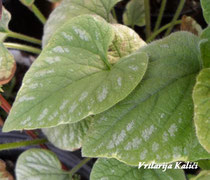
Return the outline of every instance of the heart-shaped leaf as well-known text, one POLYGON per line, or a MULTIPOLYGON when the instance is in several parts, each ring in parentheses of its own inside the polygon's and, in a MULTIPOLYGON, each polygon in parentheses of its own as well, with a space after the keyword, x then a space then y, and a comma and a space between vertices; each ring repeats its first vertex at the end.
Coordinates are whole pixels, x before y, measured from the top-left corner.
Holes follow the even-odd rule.
POLYGON ((144 53, 133 53, 118 60, 109 70, 105 64, 108 64, 108 50, 116 34, 111 25, 101 18, 88 15, 82 15, 71 20, 59 29, 39 57, 34 63, 24 78, 22 86, 3 129, 4 131, 50 127, 53 127, 61 124, 65 124, 77 122, 88 116, 100 113, 106 110, 126 97, 138 84, 141 80, 147 68, 148 56, 144 53))
POLYGON ((8 83, 10 81, 14 74, 16 69, 16 64, 14 60, 14 58, 11 54, 7 49, 7 48, 4 47, 3 43, 0 42, 0 85, 2 85, 8 83))
POLYGON ((110 15, 110 11, 114 6, 115 4, 121 1, 122 0, 63 0, 59 6, 52 12, 45 25, 44 30, 43 42, 43 46, 45 46, 54 32, 62 25, 68 20, 75 17, 80 15, 87 14, 98 15, 109 21, 113 22, 114 20, 111 14, 110 15))
POLYGON ((154 170, 141 168, 129 166, 114 159, 98 159, 96 163, 95 163, 91 172, 90 179, 91 180, 100 180, 104 179, 111 180, 150 180, 148 179, 155 180, 167 180, 171 179, 178 180, 185 180, 185 176, 183 170, 173 169, 169 169, 164 172, 160 169, 154 170))
POLYGON ((190 33, 186 32, 178 32, 162 40, 156 41, 144 48, 140 48, 140 52, 146 52, 149 56, 149 62, 148 69, 143 80, 131 94, 124 100, 105 112, 95 116, 87 136, 83 143, 83 155, 91 157, 113 157, 131 165, 137 165, 141 161, 149 162, 153 161, 157 163, 178 161, 179 160, 195 160, 210 157, 210 155, 202 148, 197 139, 194 131, 193 114, 192 90, 195 83, 195 78, 201 66, 198 57, 199 52, 197 47, 199 39, 190 33))
POLYGON ((210 152, 210 68, 207 68, 202 70, 197 78, 197 80, 193 93, 193 98, 195 106, 194 107, 194 118, 196 129, 197 134, 199 141, 204 148, 209 152, 210 152))
POLYGON ((76 123, 61 125, 52 128, 48 128, 42 129, 43 133, 47 136, 48 140, 55 146, 61 149, 67 150, 69 151, 73 151, 78 149, 81 148, 82 142, 89 128, 91 121, 92 118, 90 117, 91 118, 86 118, 86 119, 76 123))
POLYGON ((20 0, 20 2, 26 6, 31 6, 34 2, 36 0, 20 0))
POLYGON ((56 155, 50 151, 46 150, 34 149, 30 149, 21 154, 18 159, 16 166, 16 174, 17 180, 30 179, 48 180, 46 179, 54 180, 68 180, 70 179, 70 175, 62 170, 61 164, 56 155))
POLYGON ((123 20, 124 24, 128 25, 132 27, 134 27, 134 25, 140 26, 144 26, 145 24, 145 13, 144 4, 144 0, 132 0, 126 5, 126 9, 123 15, 123 20))
POLYGON ((208 0, 201 0, 201 5, 203 10, 203 14, 205 19, 208 24, 210 24, 210 1, 208 0))

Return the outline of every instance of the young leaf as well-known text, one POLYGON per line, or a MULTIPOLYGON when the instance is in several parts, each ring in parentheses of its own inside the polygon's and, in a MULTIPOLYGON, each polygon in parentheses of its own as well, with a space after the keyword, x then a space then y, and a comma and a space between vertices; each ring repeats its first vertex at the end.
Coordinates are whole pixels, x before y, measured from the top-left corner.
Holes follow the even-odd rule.
POLYGON ((7 32, 8 30, 8 26, 10 19, 11 21, 11 16, 9 12, 3 7, 2 16, 0 22, 0 32, 7 32))
POLYGON ((145 19, 144 0, 132 0, 127 4, 126 9, 123 15, 123 20, 124 24, 128 25, 132 27, 134 27, 134 25, 140 26, 144 26, 145 24, 145 19))
POLYGON ((201 4, 203 12, 204 17, 207 23, 210 24, 210 1, 208 0, 201 0, 201 4))
POLYGON ((56 155, 52 152, 47 150, 35 149, 31 149, 26 151, 20 155, 17 161, 16 168, 16 174, 17 180, 30 179, 35 179, 44 180, 48 179, 52 180, 56 180, 60 179, 65 180, 69 180, 70 178, 69 174, 68 173, 63 171, 61 165, 61 164, 56 155))
POLYGON ((63 0, 59 6, 52 12, 46 23, 44 28, 43 45, 44 46, 47 44, 50 38, 57 29, 67 21, 70 19, 80 15, 89 14, 94 15, 98 15, 102 17, 108 21, 114 21, 110 12, 110 11, 114 6, 116 3, 122 1, 120 0, 63 0))
POLYGON ((26 5, 24 6, 29 6, 29 7, 33 4, 35 0, 20 0, 22 4, 26 5))
POLYGON ((123 57, 128 55, 137 50, 141 47, 145 46, 146 44, 143 40, 139 38, 138 34, 134 31, 126 26, 118 24, 113 24, 112 27, 115 33, 115 35, 111 45, 110 45, 108 53, 108 57, 111 64, 112 64, 116 63, 119 59, 119 57, 123 57))
POLYGON ((206 68, 210 67, 210 27, 206 28, 202 33, 201 36, 202 40, 200 41, 199 46, 201 54, 202 61, 203 63, 203 67, 206 68))
POLYGON ((88 134, 83 143, 83 156, 116 158, 130 165, 137 165, 141 161, 148 163, 152 161, 157 163, 178 161, 193 160, 210 157, 210 155, 202 148, 197 139, 194 131, 193 116, 193 111, 192 90, 195 83, 195 77, 200 69, 200 63, 198 57, 199 53, 197 47, 199 39, 190 33, 186 32, 178 32, 162 40, 156 41, 140 49, 140 52, 146 52, 149 56, 149 62, 148 69, 142 81, 132 93, 124 100, 105 112, 95 116, 92 124, 89 130, 88 134))
POLYGON ((7 49, 8 48, 5 48, 3 44, 0 41, 0 85, 2 85, 8 83, 10 81, 14 74, 16 69, 16 62, 15 64, 14 58, 11 54, 7 49))
POLYGON ((193 95, 194 105, 195 103, 194 110, 194 120, 196 128, 196 131, 199 141, 204 148, 209 152, 210 152, 210 68, 206 68, 201 71, 197 78, 197 80, 196 84, 194 88, 193 95))
POLYGON ((150 180, 148 179, 155 180, 167 180, 171 179, 178 180, 185 180, 185 176, 183 170, 172 169, 166 170, 164 173, 161 169, 153 170, 149 169, 145 169, 142 167, 139 169, 136 167, 129 166, 114 159, 98 159, 94 165, 92 171, 91 170, 90 180, 97 180, 101 179, 114 180, 150 180))
MULTIPOLYGON (((54 127, 58 125, 78 122, 88 116, 100 113, 106 110, 126 97, 138 84, 141 80, 146 70, 148 61, 148 57, 145 53, 137 52, 121 58, 109 70, 105 64, 109 62, 108 55, 108 49, 112 42, 116 34, 111 25, 100 18, 89 15, 84 15, 75 18, 66 23, 56 32, 37 60, 34 63, 24 78, 22 86, 18 94, 15 102, 3 129, 5 131, 50 127, 54 127)), ((127 35, 125 39, 131 36, 127 35)))
POLYGON ((201 27, 197 22, 196 20, 189 16, 184 15, 183 17, 182 15, 181 30, 183 31, 187 31, 192 33, 198 36, 200 36, 202 32, 202 28, 201 27))
POLYGON ((42 129, 43 133, 47 136, 48 140, 55 146, 59 148, 64 150, 73 151, 78 149, 81 148, 81 145, 84 138, 89 128, 91 122, 91 118, 86 118, 86 119, 76 123, 61 125, 51 128, 42 129))

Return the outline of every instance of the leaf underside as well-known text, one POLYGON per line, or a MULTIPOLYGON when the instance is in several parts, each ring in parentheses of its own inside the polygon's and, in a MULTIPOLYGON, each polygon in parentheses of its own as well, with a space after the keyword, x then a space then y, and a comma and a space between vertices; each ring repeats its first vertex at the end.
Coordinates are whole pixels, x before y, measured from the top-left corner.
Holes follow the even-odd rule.
POLYGON ((142 0, 132 0, 126 5, 126 9, 123 15, 123 20, 124 24, 128 25, 132 27, 134 27, 134 25, 140 26, 144 26, 145 24, 145 16, 144 1, 142 0))
POLYGON ((193 121, 193 111, 192 90, 195 83, 195 78, 200 68, 200 63, 197 56, 199 53, 197 47, 199 39, 190 33, 184 32, 179 32, 173 34, 167 38, 155 42, 145 47, 140 48, 140 52, 146 52, 149 56, 149 62, 148 69, 142 81, 132 93, 124 100, 105 112, 94 117, 93 123, 83 144, 83 156, 94 157, 102 157, 115 158, 128 164, 137 166, 140 161, 149 162, 153 161, 157 163, 168 162, 194 160, 210 157, 210 156, 201 146, 196 138, 193 121))

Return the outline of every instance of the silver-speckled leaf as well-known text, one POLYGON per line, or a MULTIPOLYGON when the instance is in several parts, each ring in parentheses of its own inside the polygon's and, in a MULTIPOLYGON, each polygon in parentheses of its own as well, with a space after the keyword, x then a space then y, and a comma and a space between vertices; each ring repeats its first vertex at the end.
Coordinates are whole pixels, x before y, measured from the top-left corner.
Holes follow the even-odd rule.
POLYGON ((49 180, 47 179, 54 180, 68 180, 70 179, 70 175, 66 172, 62 170, 62 167, 60 162, 56 155, 51 151, 47 150, 35 149, 31 149, 22 153, 19 157, 17 161, 16 168, 15 167, 16 176, 17 180, 45 180, 49 180))
MULTIPOLYGON (((4 131, 53 127, 62 124, 74 123, 80 121, 88 116, 100 113, 111 107, 123 99, 138 85, 147 69, 148 57, 145 53, 135 52, 123 57, 118 57, 118 61, 108 69, 105 62, 109 61, 108 54, 109 48, 117 35, 111 25, 101 18, 89 15, 84 15, 75 18, 69 21, 56 32, 48 44, 26 74, 23 81, 23 84, 16 98, 15 102, 4 126, 4 131)), ((119 43, 116 47, 119 51, 122 48, 119 43)), ((130 38, 130 33, 124 38, 130 38)), ((131 33, 132 38, 134 33, 131 33)))
POLYGON ((95 116, 87 136, 84 141, 82 150, 83 156, 94 157, 99 157, 116 158, 128 164, 137 166, 140 161, 148 163, 153 161, 157 163, 180 161, 192 161, 200 159, 209 158, 210 154, 205 151, 199 143, 195 133, 193 118, 193 108, 192 91, 195 84, 196 75, 200 71, 201 63, 198 57, 199 53, 198 46, 199 38, 187 32, 178 32, 164 39, 152 43, 138 50, 149 54, 149 62, 147 71, 144 78, 134 91, 125 99, 105 112, 95 116))
POLYGON ((43 42, 43 46, 45 46, 54 32, 62 25, 68 20, 77 16, 87 14, 98 15, 102 17, 108 21, 114 22, 114 20, 110 12, 113 7, 117 3, 122 0, 63 0, 59 6, 52 12, 45 25, 44 29, 43 42))
POLYGON ((55 146, 59 148, 64 150, 73 151, 78 149, 81 148, 83 139, 86 135, 90 125, 92 117, 89 117, 85 119, 76 123, 60 125, 52 128, 48 128, 42 129, 43 132, 51 143, 55 146))

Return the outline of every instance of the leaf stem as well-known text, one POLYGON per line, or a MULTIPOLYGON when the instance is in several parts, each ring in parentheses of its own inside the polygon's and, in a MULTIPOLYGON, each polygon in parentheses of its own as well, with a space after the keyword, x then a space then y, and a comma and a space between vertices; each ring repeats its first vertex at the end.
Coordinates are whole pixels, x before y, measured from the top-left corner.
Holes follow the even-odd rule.
POLYGON ((159 14, 155 25, 154 32, 158 30, 160 26, 162 20, 163 14, 164 13, 167 1, 168 0, 162 0, 159 14))
POLYGON ((75 167, 70 170, 72 171, 69 171, 69 174, 72 176, 84 165, 92 159, 93 158, 86 158, 81 161, 80 162, 80 163, 75 166, 75 167))
POLYGON ((15 142, 3 144, 0 144, 0 150, 6 150, 13 149, 26 146, 35 145, 43 144, 47 142, 47 139, 36 139, 32 140, 25 141, 15 142))
MULTIPOLYGON (((169 23, 159 29, 150 36, 149 39, 148 38, 146 42, 150 42, 154 39, 155 39, 156 36, 171 26, 171 23, 169 23)), ((181 20, 177 20, 174 24, 175 25, 182 23, 181 22, 181 20)))
POLYGON ((29 36, 14 32, 10 31, 8 31, 7 34, 8 37, 10 37, 25 41, 40 45, 41 45, 41 40, 31 37, 29 37, 29 36))
POLYGON ((0 93, 0 105, 7 114, 10 112, 11 106, 4 98, 0 93))
POLYGON ((113 6, 112 11, 112 13, 115 20, 118 22, 116 12, 113 6))
POLYGON ((2 43, 8 48, 21 50, 32 53, 36 54, 40 54, 41 53, 41 49, 40 49, 33 47, 25 45, 14 43, 2 43))
POLYGON ((151 28, 150 13, 150 0, 144 0, 145 11, 145 15, 146 29, 146 39, 148 39, 151 33, 151 28))
POLYGON ((39 9, 37 7, 35 4, 32 4, 30 7, 31 10, 34 14, 40 21, 41 22, 43 23, 41 24, 45 24, 46 23, 46 19, 39 9))
POLYGON ((185 3, 185 0, 180 0, 178 7, 173 18, 171 22, 171 24, 166 32, 164 36, 166 36, 170 34, 175 24, 175 23, 179 17, 179 15, 180 15, 185 3))

